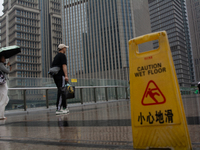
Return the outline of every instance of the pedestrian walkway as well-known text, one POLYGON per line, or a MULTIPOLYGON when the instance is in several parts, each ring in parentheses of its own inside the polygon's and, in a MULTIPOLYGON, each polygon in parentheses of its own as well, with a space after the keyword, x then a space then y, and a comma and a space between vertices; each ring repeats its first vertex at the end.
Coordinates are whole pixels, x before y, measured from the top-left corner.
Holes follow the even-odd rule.
MULTIPOLYGON (((46 150, 44 149, 53 150, 90 150, 108 150, 112 149, 121 150, 129 150, 133 149, 132 136, 131 120, 130 111, 130 105, 129 100, 121 100, 117 101, 113 101, 81 105, 70 105, 69 109, 71 114, 56 116, 55 113, 55 109, 53 108, 46 110, 31 110, 27 112, 18 112, 14 113, 6 112, 7 120, 5 121, 0 121, 0 150, 30 150, 28 149, 37 150, 46 150)), ((194 150, 200 149, 200 117, 194 115, 192 116, 187 116, 189 130, 193 147, 194 150)), ((183 100, 184 102, 195 97, 189 98, 183 100)))

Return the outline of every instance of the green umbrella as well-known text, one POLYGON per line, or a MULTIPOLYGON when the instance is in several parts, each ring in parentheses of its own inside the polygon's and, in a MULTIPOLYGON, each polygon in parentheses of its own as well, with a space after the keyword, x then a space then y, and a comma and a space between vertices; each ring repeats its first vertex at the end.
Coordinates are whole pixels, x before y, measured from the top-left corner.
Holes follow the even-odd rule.
POLYGON ((14 45, 12 46, 4 47, 0 48, 0 56, 3 55, 6 59, 11 57, 21 52, 21 50, 19 46, 14 45))

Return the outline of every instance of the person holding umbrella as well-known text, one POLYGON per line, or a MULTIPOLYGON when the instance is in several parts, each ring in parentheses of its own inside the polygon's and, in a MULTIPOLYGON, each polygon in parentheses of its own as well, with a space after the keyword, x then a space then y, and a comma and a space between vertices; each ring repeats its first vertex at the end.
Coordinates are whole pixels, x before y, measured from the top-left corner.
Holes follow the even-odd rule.
MULTIPOLYGON (((7 95, 8 91, 8 87, 6 82, 5 84, 0 85, 0 120, 3 120, 7 118, 4 116, 4 112, 5 108, 8 103, 9 99, 7 95)), ((0 70, 5 76, 6 80, 8 80, 8 76, 7 76, 10 72, 12 68, 9 62, 7 64, 7 68, 5 65, 5 56, 0 55, 0 70)))
MULTIPOLYGON (((20 52, 21 52, 21 50, 19 46, 10 46, 8 47, 4 47, 0 49, 0 70, 5 77, 6 80, 8 80, 8 75, 10 72, 12 68, 10 63, 5 64, 6 59, 11 57, 15 55, 20 52)), ((4 83, 0 85, 0 120, 4 120, 7 118, 4 115, 5 108, 8 103, 9 99, 7 93, 8 95, 8 88, 7 83, 4 83)))

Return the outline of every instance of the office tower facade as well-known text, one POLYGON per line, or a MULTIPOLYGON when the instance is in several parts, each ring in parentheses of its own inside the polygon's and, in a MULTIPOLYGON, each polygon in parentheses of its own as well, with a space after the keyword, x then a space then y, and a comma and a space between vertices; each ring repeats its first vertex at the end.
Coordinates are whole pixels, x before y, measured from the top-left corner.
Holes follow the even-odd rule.
POLYGON ((191 41, 193 56, 194 60, 195 72, 196 77, 196 81, 200 81, 200 41, 199 43, 200 35, 200 0, 187 0, 186 3, 188 15, 189 25, 190 29, 191 41))
POLYGON ((31 0, 27 1, 21 0, 17 0, 13 1, 9 0, 4 0, 3 6, 4 6, 3 13, 4 11, 4 15, 0 17, 0 31, 1 29, 0 37, 1 35, 0 46, 2 47, 14 45, 17 45, 21 47, 21 53, 9 59, 10 62, 12 66, 12 70, 10 74, 9 73, 10 77, 41 77, 41 44, 40 39, 41 41, 40 32, 40 14, 38 2, 37 0, 31 0))
POLYGON ((4 5, 4 14, 0 19, 1 27, 0 25, 1 32, 0 43, 0 47, 3 47, 13 45, 17 45, 21 47, 21 53, 14 57, 10 58, 9 62, 10 61, 12 65, 12 72, 10 73, 10 77, 32 77, 30 78, 39 77, 49 77, 48 72, 52 61, 57 52, 57 47, 62 41, 61 15, 61 11, 60 0, 13 0, 4 0, 3 7, 4 5))
POLYGON ((62 0, 62 18, 63 40, 65 44, 69 45, 69 49, 67 49, 67 54, 68 68, 69 76, 73 78, 93 78, 100 79, 98 78, 111 79, 123 79, 128 80, 129 71, 129 54, 128 41, 133 38, 150 32, 150 21, 147 1, 133 0, 62 0))
MULTIPOLYGON (((166 30, 168 35, 169 41, 170 46, 173 58, 176 71, 178 80, 180 86, 190 86, 191 82, 195 81, 194 80, 194 72, 192 55, 191 48, 189 33, 188 23, 187 19, 185 1, 183 0, 169 0, 165 1, 161 0, 149 0, 149 9, 150 13, 151 25, 152 32, 166 30)), ((154 47, 158 46, 155 42, 154 47)))
POLYGON ((62 43, 62 35, 61 16, 61 7, 60 0, 40 0, 39 4, 40 8, 41 20, 41 47, 42 67, 42 77, 50 77, 48 74, 49 69, 51 64, 54 57, 57 53, 58 52, 57 49, 58 45, 62 43))

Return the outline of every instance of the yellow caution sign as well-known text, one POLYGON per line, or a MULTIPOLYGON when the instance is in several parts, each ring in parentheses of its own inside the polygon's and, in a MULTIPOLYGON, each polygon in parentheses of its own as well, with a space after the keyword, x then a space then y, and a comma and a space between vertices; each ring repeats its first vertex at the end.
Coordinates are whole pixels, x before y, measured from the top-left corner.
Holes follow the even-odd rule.
POLYGON ((131 115, 132 124, 133 140, 134 148, 140 149, 157 148, 171 148, 175 150, 191 150, 191 144, 185 115, 175 70, 168 41, 167 35, 165 31, 160 32, 144 35, 129 41, 129 55, 130 73, 131 115), (158 40, 159 48, 157 49, 141 53, 139 53, 138 46, 140 44, 154 40, 158 40))
POLYGON ((71 82, 77 82, 77 79, 71 79, 71 82))

